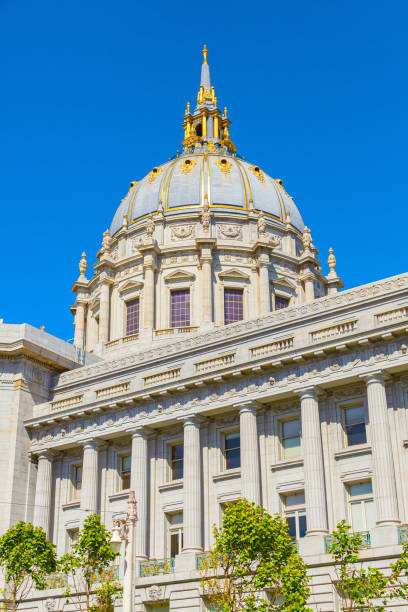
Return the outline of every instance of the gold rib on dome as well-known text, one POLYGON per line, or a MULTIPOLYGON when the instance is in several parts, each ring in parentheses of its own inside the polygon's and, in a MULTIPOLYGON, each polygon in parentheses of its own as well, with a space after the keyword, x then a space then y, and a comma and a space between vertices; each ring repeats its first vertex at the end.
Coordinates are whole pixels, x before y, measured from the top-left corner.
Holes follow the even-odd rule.
POLYGON ((191 154, 204 151, 212 153, 235 154, 237 149, 234 144, 230 139, 229 129, 230 121, 227 116, 227 111, 226 106, 223 113, 218 109, 214 86, 211 85, 210 72, 209 65, 207 59, 208 51, 205 44, 203 50, 203 62, 201 70, 201 76, 200 87, 197 96, 197 104, 195 110, 191 112, 190 102, 187 102, 187 106, 185 111, 183 124, 184 132, 184 139, 182 144, 184 148, 184 152, 191 154))

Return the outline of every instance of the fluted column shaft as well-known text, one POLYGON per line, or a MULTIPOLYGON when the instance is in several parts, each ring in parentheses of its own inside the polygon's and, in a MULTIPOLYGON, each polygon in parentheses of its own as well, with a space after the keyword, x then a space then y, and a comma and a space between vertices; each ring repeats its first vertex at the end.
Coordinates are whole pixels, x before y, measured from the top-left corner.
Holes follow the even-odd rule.
POLYGON ((387 410, 387 403, 384 379, 381 374, 374 374, 366 378, 368 408, 369 416, 373 466, 375 476, 374 487, 377 518, 377 525, 399 523, 396 485, 389 426, 387 410))
POLYGON ((110 292, 110 288, 108 282, 104 282, 101 284, 100 297, 100 303, 99 326, 99 342, 103 343, 109 341, 109 312, 110 292))
POLYGON ((259 287, 260 309, 260 315, 264 315, 270 313, 270 296, 269 273, 269 268, 268 264, 264 262, 260 262, 259 269, 259 287))
POLYGON ((183 476, 184 508, 183 513, 184 551, 198 551, 202 550, 201 539, 201 461, 200 438, 200 430, 199 421, 194 417, 190 417, 184 420, 184 467, 183 476))
POLYGON ((314 285, 314 277, 312 276, 307 276, 304 282, 305 286, 305 301, 308 302, 313 301, 315 298, 314 285))
POLYGON ((304 470, 306 514, 307 520, 307 535, 324 534, 328 531, 324 469, 322 442, 318 401, 317 394, 314 390, 305 390, 301 395, 302 446, 304 470))
POLYGON ((251 405, 245 405, 240 407, 240 436, 241 458, 241 488, 242 496, 260 506, 261 500, 260 465, 258 443, 257 420, 255 407, 251 405))
POLYGON ((148 483, 147 481, 148 471, 147 432, 142 428, 132 431, 132 447, 131 470, 131 490, 135 491, 135 496, 137 504, 138 520, 135 535, 135 556, 139 559, 143 559, 147 558, 147 511, 148 483))
POLYGON ((42 527, 48 536, 49 536, 51 498, 52 484, 52 457, 49 453, 45 452, 39 455, 38 460, 38 465, 34 513, 34 525, 37 526, 42 527))
POLYGON ((84 443, 84 448, 82 472, 82 483, 81 492, 80 507, 85 515, 97 513, 98 474, 98 442, 94 440, 89 440, 84 443))
POLYGON ((145 265, 144 271, 144 302, 143 306, 144 312, 144 329, 153 329, 154 325, 154 281, 154 269, 152 265, 145 265))
POLYGON ((85 305, 82 303, 78 303, 76 306, 76 310, 74 324, 75 329, 74 336, 74 345, 79 348, 83 348, 84 341, 85 321, 85 305))

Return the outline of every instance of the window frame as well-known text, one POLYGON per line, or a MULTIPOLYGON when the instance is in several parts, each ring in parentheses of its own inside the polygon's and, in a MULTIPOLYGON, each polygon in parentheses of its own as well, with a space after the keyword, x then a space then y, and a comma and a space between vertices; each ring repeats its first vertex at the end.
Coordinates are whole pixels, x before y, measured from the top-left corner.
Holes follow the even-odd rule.
POLYGON ((227 325, 246 320, 246 310, 245 306, 246 298, 246 286, 239 286, 227 283, 229 284, 223 285, 222 292, 222 307, 223 321, 223 325, 227 325), (231 321, 230 323, 226 323, 225 310, 225 292, 227 291, 241 292, 242 298, 242 319, 235 321, 231 321))
POLYGON ((223 460, 222 471, 226 471, 235 470, 241 469, 241 439, 240 442, 240 446, 229 449, 226 448, 226 440, 228 435, 235 434, 239 434, 239 439, 241 436, 239 426, 238 428, 230 429, 222 431, 222 454, 223 460), (228 451, 234 450, 237 448, 239 448, 240 452, 240 465, 237 467, 228 467, 227 454, 228 451))
POLYGON ((169 290, 169 329, 175 329, 187 327, 192 327, 192 292, 190 286, 181 286, 179 287, 171 287, 169 290), (172 302, 172 294, 180 292, 188 292, 189 298, 189 323, 184 325, 173 325, 172 302))
POLYGON ((175 556, 179 555, 183 551, 184 537, 184 514, 183 509, 167 512, 165 516, 167 529, 166 540, 167 547, 166 549, 168 558, 175 558, 171 556, 171 536, 177 534, 178 536, 178 547, 179 549, 175 556), (172 526, 171 517, 178 515, 178 514, 182 514, 182 519, 181 523, 172 526))
POLYGON ((273 293, 273 311, 284 309, 290 307, 291 303, 291 297, 289 296, 278 293, 273 293), (287 301, 287 305, 280 308, 276 308, 276 298, 280 299, 285 300, 287 301))
POLYGON ((346 483, 347 504, 347 508, 350 525, 351 525, 353 532, 360 532, 369 531, 376 526, 371 527, 367 527, 366 507, 365 509, 366 502, 373 502, 374 511, 376 515, 376 508, 373 488, 372 483, 372 479, 363 479, 356 481, 346 483), (352 515, 352 504, 362 503, 362 513, 364 528, 360 530, 357 530, 354 528, 352 515), (371 483, 371 493, 353 497, 351 494, 351 487, 358 484, 364 484, 367 483, 371 483))
POLYGON ((300 490, 296 491, 293 491, 281 494, 282 508, 283 514, 285 518, 289 517, 291 515, 295 515, 295 524, 296 536, 294 541, 298 541, 302 538, 306 536, 307 530, 307 519, 305 498, 305 494, 304 490, 300 490), (306 520, 306 531, 305 536, 300 536, 299 519, 299 512, 303 512, 306 520), (287 505, 287 498, 295 495, 299 495, 303 495, 303 503, 297 504, 290 506, 287 505))
POLYGON ((71 464, 70 472, 70 479, 71 483, 70 492, 70 497, 71 501, 80 501, 81 497, 82 486, 83 474, 83 462, 76 462, 71 464), (79 480, 76 478, 77 470, 81 467, 81 479, 79 480), (78 489, 77 483, 82 484, 78 489))
POLYGON ((66 529, 66 533, 67 539, 66 548, 68 554, 72 551, 73 544, 74 545, 78 538, 79 532, 79 526, 77 527, 70 527, 66 529), (76 537, 73 537, 74 534, 76 534, 76 537))
POLYGON ((345 449, 352 449, 356 447, 365 446, 369 444, 368 417, 368 412, 366 403, 365 399, 361 398, 352 402, 344 403, 339 406, 340 410, 340 419, 342 430, 342 447, 345 449), (365 428, 366 441, 358 444, 350 445, 348 440, 346 420, 346 410, 352 408, 357 407, 361 406, 363 411, 365 428))
POLYGON ((140 333, 141 315, 141 298, 140 293, 136 295, 127 297, 124 301, 125 306, 124 329, 124 337, 135 335, 140 333), (128 332, 128 306, 134 302, 138 302, 138 327, 137 331, 128 332))
MULTIPOLYGON (((299 459, 302 455, 302 431, 301 414, 295 414, 290 416, 286 416, 278 419, 278 430, 280 450, 280 459, 283 461, 287 461, 299 459), (295 419, 299 421, 300 428, 299 443, 299 454, 291 457, 286 457, 285 454, 284 439, 291 439, 283 437, 284 424, 291 421, 295 421, 295 419)), ((296 436, 292 436, 293 439, 296 436)))
POLYGON ((169 442, 167 446, 168 448, 168 479, 167 477, 168 482, 178 482, 183 480, 184 476, 184 441, 180 440, 169 442), (182 462, 183 470, 183 476, 180 478, 173 478, 173 461, 182 462), (172 457, 173 449, 177 446, 183 446, 183 455, 182 459, 177 459, 173 460, 173 455, 172 457))
POLYGON ((130 490, 131 482, 131 460, 132 456, 131 452, 117 453, 117 466, 118 482, 117 491, 118 493, 130 490), (123 483, 123 473, 129 472, 128 476, 129 480, 129 487, 124 488, 123 483), (129 470, 123 470, 123 459, 130 457, 130 465, 129 470))

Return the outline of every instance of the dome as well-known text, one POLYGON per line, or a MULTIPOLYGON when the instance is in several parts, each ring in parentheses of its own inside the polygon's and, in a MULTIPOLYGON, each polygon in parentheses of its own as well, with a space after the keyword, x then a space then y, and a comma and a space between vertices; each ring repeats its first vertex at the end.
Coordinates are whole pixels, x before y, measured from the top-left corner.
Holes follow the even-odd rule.
POLYGON ((282 181, 273 179, 257 166, 225 151, 216 143, 210 141, 199 144, 192 154, 188 151, 179 157, 152 169, 140 182, 132 183, 128 193, 121 203, 113 219, 110 230, 112 236, 122 227, 123 217, 126 213, 129 226, 141 221, 148 215, 161 211, 166 216, 200 211, 207 196, 210 208, 217 212, 228 211, 228 213, 245 214, 251 209, 262 211, 268 216, 279 222, 284 223, 289 212, 292 225, 299 231, 303 232, 304 225, 300 214, 292 199, 283 188, 282 181))

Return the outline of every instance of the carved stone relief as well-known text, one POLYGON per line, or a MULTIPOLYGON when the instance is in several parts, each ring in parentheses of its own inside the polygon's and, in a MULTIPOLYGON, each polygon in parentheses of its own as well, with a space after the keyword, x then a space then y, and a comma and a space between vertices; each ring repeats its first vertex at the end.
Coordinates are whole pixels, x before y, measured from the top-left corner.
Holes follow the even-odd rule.
POLYGON ((195 225, 180 225, 179 226, 175 226, 171 228, 171 236, 172 240, 185 240, 191 237, 195 237, 195 225))
POLYGON ((223 238, 230 239, 242 240, 242 228, 240 225, 226 224, 221 224, 217 226, 218 236, 223 238))

